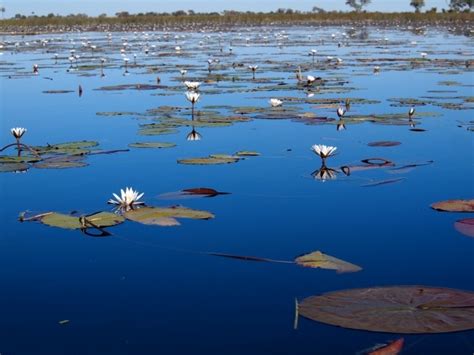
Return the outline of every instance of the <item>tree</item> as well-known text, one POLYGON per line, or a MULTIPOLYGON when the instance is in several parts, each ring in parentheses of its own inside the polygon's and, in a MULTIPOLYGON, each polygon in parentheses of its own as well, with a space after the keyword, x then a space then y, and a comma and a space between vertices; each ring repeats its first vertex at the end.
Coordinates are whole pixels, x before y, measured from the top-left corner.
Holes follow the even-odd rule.
POLYGON ((411 0, 410 5, 411 6, 415 8, 415 12, 418 13, 420 12, 421 8, 425 6, 425 1, 423 0, 411 0))
POLYGON ((472 0, 451 0, 449 5, 452 10, 457 11, 462 11, 466 10, 470 11, 473 5, 474 1, 472 0))
POLYGON ((357 12, 358 12, 362 11, 363 7, 368 6, 366 5, 370 4, 371 0, 346 0, 346 5, 347 5, 351 7, 357 12))
POLYGON ((315 5, 312 9, 312 12, 317 13, 324 13, 326 12, 323 8, 316 6, 315 5))

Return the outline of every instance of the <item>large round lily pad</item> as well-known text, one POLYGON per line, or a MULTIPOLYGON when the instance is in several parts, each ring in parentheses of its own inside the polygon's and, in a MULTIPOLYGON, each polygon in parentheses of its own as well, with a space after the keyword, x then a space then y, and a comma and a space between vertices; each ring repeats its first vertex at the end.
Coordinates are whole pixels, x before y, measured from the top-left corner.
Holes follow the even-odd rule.
POLYGON ((448 201, 443 201, 431 204, 431 208, 432 208, 439 211, 450 212, 474 212, 474 200, 446 200, 448 201))
POLYGON ((379 332, 414 334, 431 333, 443 333, 474 329, 474 292, 451 289, 419 286, 394 286, 347 290, 327 293, 320 296, 315 296, 304 299, 299 306, 299 314, 312 320, 341 327, 379 332))
MULTIPOLYGON (((80 217, 74 216, 54 212, 49 214, 48 214, 41 218, 42 223, 50 226, 62 228, 67 229, 83 229, 84 227, 80 220, 80 217)), ((89 216, 85 216, 86 223, 86 227, 91 227, 96 226, 100 228, 105 227, 110 227, 122 223, 125 219, 121 216, 113 213, 105 212, 100 212, 89 216)))
POLYGON ((163 222, 168 221, 172 218, 202 219, 209 219, 214 218, 213 214, 206 211, 196 210, 178 206, 174 207, 165 208, 157 207, 144 207, 137 209, 128 211, 124 213, 124 217, 130 220, 147 225, 164 225, 163 222))

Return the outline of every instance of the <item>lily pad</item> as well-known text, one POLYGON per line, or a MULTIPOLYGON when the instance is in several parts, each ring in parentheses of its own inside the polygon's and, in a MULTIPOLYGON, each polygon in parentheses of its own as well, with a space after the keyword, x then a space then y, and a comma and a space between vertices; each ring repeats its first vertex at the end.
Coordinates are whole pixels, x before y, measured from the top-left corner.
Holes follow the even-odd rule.
POLYGON ((28 164, 24 163, 0 163, 0 172, 20 172, 28 170, 29 166, 28 164))
POLYGON ((439 211, 450 212, 470 212, 470 213, 474 212, 474 200, 446 200, 448 201, 443 201, 432 204, 431 207, 432 208, 439 211))
POLYGON ((391 147, 400 145, 402 143, 395 141, 375 141, 377 142, 372 142, 368 143, 368 146, 373 147, 391 147))
POLYGON ((231 156, 226 157, 222 156, 223 157, 215 156, 208 156, 210 157, 194 158, 189 158, 177 160, 179 164, 192 165, 213 165, 228 164, 237 162, 239 160, 238 158, 230 157, 231 156))
POLYGON ((311 268, 319 268, 324 269, 335 270, 339 273, 357 272, 363 269, 358 266, 337 258, 324 254, 320 251, 316 251, 314 252, 300 256, 295 259, 295 263, 301 266, 311 268))
POLYGON ((474 218, 465 218, 467 219, 462 219, 455 222, 454 226, 457 231, 462 234, 470 237, 474 237, 474 218))
POLYGON ((418 286, 394 286, 346 290, 326 293, 320 296, 314 296, 303 300, 297 309, 302 316, 315 321, 346 328, 381 332, 410 334, 441 333, 469 330, 474 328, 474 292, 442 288, 418 286))
POLYGON ((199 219, 205 220, 214 218, 214 215, 211 213, 206 211, 196 210, 178 206, 174 207, 165 208, 157 207, 144 207, 137 209, 128 211, 124 213, 124 217, 130 220, 140 223, 148 225, 163 225, 163 219, 176 218, 199 219))
POLYGON ((160 149, 165 148, 171 148, 176 146, 177 145, 173 143, 161 142, 138 142, 136 143, 132 143, 128 145, 129 147, 136 148, 156 148, 160 149))
POLYGON ((260 153, 253 151, 240 151, 235 154, 238 156, 259 156, 260 154, 260 153))
POLYGON ((41 223, 51 226, 66 229, 82 229, 85 227, 91 227, 96 226, 100 228, 114 226, 124 222, 125 219, 121 216, 113 213, 105 212, 101 212, 93 214, 94 215, 84 216, 86 222, 85 225, 81 222, 81 217, 73 216, 68 215, 54 212, 46 215, 40 219, 41 223))

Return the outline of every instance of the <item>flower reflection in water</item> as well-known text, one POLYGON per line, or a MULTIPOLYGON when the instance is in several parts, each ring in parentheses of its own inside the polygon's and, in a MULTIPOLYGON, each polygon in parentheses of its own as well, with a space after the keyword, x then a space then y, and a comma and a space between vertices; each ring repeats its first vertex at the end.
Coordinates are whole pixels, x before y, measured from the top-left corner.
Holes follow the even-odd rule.
POLYGON ((337 178, 337 174, 338 174, 337 170, 328 167, 323 163, 320 168, 312 173, 311 176, 315 179, 324 182, 328 180, 334 180, 337 178))

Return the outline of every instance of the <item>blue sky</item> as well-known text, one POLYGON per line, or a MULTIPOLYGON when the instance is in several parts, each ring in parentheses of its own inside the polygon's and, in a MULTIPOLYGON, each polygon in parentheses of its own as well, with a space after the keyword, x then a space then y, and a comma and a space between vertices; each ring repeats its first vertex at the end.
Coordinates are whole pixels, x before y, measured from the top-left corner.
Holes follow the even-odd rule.
MULTIPOLYGON (((6 8, 5 16, 10 17, 17 13, 28 14, 34 12, 40 15, 52 12, 61 14, 78 13, 86 13, 90 15, 96 15, 102 13, 113 14, 119 11, 128 11, 132 13, 152 11, 159 12, 167 12, 182 9, 191 9, 204 12, 210 11, 236 10, 270 11, 279 8, 290 8, 309 11, 314 6, 318 6, 328 10, 346 10, 345 0, 236 0, 232 1, 226 0, 0 0, 0 5, 6 8)), ((367 8, 372 11, 411 11, 409 4, 411 0, 372 0, 372 4, 367 8)), ((447 0, 425 0, 426 8, 436 7, 440 9, 447 6, 447 0)))

